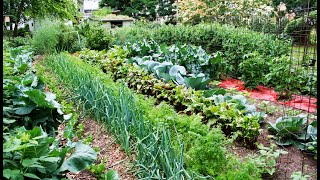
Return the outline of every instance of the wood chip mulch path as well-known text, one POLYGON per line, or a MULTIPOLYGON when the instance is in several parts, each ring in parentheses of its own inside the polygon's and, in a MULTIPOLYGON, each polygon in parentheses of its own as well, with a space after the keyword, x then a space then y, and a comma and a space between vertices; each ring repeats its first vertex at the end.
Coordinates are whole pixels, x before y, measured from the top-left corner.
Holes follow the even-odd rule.
MULTIPOLYGON (((116 170, 120 176, 120 180, 130 180, 137 179, 133 176, 132 161, 133 163, 132 157, 128 157, 121 147, 120 145, 116 144, 115 138, 105 131, 104 127, 100 125, 95 121, 91 119, 87 119, 83 121, 85 128, 83 136, 83 139, 91 134, 93 136, 93 140, 91 146, 94 147, 99 147, 99 152, 97 153, 98 157, 96 163, 99 164, 103 159, 107 159, 105 166, 107 170, 116 170)), ((67 173, 67 177, 74 180, 95 180, 97 179, 92 173, 87 170, 84 170, 78 173, 67 173)), ((73 140, 77 140, 76 136, 73 140)))

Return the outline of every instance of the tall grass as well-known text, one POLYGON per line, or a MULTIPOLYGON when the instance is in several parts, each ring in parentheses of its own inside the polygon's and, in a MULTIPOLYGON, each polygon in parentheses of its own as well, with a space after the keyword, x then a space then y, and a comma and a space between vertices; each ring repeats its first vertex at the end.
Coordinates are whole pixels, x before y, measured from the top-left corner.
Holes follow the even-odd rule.
POLYGON ((58 43, 59 31, 59 27, 58 25, 59 21, 54 19, 45 19, 45 20, 38 21, 40 22, 35 26, 35 31, 33 35, 33 38, 32 43, 35 48, 36 53, 41 54, 49 53, 53 53, 56 51, 56 47, 58 43))
POLYGON ((74 27, 66 24, 62 21, 52 18, 45 18, 36 23, 35 31, 33 35, 32 44, 37 54, 49 54, 62 51, 66 51, 73 52, 78 51, 84 48, 84 44, 80 38, 78 31, 76 31, 74 27))
POLYGON ((80 100, 83 104, 83 110, 87 111, 93 117, 99 122, 104 123, 106 127, 118 140, 128 154, 134 152, 136 155, 135 162, 137 169, 135 175, 140 179, 190 179, 189 174, 184 170, 183 163, 183 143, 181 143, 181 152, 174 152, 172 145, 170 131, 163 128, 156 128, 146 121, 144 121, 143 114, 136 105, 133 95, 125 87, 107 86, 102 82, 111 80, 99 75, 99 73, 96 69, 76 60, 72 57, 65 54, 52 55, 47 58, 47 66, 57 74, 62 82, 70 89, 72 89, 76 96, 76 100, 80 100))

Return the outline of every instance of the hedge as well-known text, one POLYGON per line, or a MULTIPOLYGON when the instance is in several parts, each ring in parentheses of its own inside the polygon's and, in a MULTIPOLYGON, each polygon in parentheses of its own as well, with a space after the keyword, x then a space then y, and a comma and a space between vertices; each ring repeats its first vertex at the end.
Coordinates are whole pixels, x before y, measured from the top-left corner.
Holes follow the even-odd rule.
POLYGON ((267 58, 278 57, 285 54, 289 54, 290 48, 290 43, 291 42, 279 39, 275 36, 249 30, 245 28, 238 28, 228 25, 221 25, 217 23, 210 24, 199 24, 194 26, 182 25, 177 26, 169 25, 164 25, 154 28, 148 28, 141 26, 124 27, 114 31, 115 42, 118 46, 127 42, 134 42, 146 39, 152 39, 160 43, 164 43, 168 45, 179 43, 193 44, 194 45, 201 46, 210 52, 214 52, 219 51, 223 52, 226 63, 230 65, 226 71, 229 75, 237 77, 240 76, 238 69, 238 66, 245 55, 256 51, 267 58))

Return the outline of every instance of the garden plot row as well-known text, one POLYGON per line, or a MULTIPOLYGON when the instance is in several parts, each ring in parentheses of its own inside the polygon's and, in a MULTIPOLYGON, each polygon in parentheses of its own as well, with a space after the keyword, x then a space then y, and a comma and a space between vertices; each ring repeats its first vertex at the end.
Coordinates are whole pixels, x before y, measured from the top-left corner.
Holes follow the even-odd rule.
MULTIPOLYGON (((155 107, 156 99, 133 94, 119 82, 114 82, 110 76, 102 72, 101 67, 93 66, 75 57, 65 54, 61 54, 47 57, 47 68, 55 72, 63 83, 78 96, 75 98, 84 102, 84 107, 90 113, 92 117, 105 124, 108 129, 116 136, 127 153, 136 157, 135 163, 137 170, 135 174, 138 178, 193 179, 211 178, 222 179, 230 178, 235 179, 239 177, 246 179, 261 179, 261 174, 267 174, 272 175, 275 170, 276 160, 284 151, 259 146, 263 152, 268 151, 273 157, 263 154, 258 154, 242 159, 235 154, 228 151, 227 147, 231 145, 232 139, 226 139, 219 127, 210 127, 201 123, 201 118, 197 115, 186 115, 176 113, 173 107, 163 102, 155 107)), ((140 71, 146 74, 146 71, 140 71)))
POLYGON ((65 177, 66 172, 78 172, 84 169, 93 163, 97 157, 96 153, 90 146, 80 142, 74 142, 70 141, 75 130, 73 125, 78 121, 73 112, 65 109, 56 99, 56 95, 50 92, 44 92, 44 84, 41 77, 36 75, 32 66, 32 61, 33 53, 31 48, 22 46, 17 48, 12 48, 8 47, 8 42, 4 41, 4 49, 3 60, 4 67, 3 88, 3 121, 4 125, 3 132, 3 177, 7 179, 26 179, 30 178, 35 179, 47 178, 54 179, 65 177), (69 143, 63 147, 59 146, 59 139, 54 136, 60 122, 69 122, 66 126, 67 130, 63 133, 63 137, 69 140, 69 143))
MULTIPOLYGON (((170 61, 160 62, 149 60, 154 56, 160 59, 161 55, 151 55, 140 58, 136 56, 132 58, 126 59, 131 51, 135 53, 139 52, 152 53, 151 48, 132 45, 136 50, 132 50, 126 46, 122 48, 117 46, 106 52, 85 51, 81 52, 79 56, 83 59, 88 62, 98 63, 105 72, 113 74, 113 79, 122 81, 135 90, 140 93, 155 97, 160 101, 166 101, 173 105, 177 111, 182 111, 187 114, 197 114, 203 118, 202 121, 210 126, 220 125, 224 133, 228 135, 236 132, 245 145, 252 146, 259 134, 260 124, 266 116, 263 112, 256 112, 255 105, 250 105, 244 96, 226 94, 226 90, 211 87, 211 90, 204 90, 198 91, 194 89, 204 89, 209 82, 204 75, 200 76, 189 75, 186 76, 185 72, 196 72, 207 64, 200 61, 203 66, 191 62, 189 65, 190 69, 186 70, 183 66, 177 65, 173 65, 170 61)), ((270 124, 270 128, 277 134, 277 144, 282 145, 296 144, 300 149, 305 149, 304 144, 306 141, 310 149, 314 149, 314 142, 316 142, 315 133, 315 123, 307 125, 305 116, 279 118, 276 125, 270 124), (295 129, 287 130, 296 125, 295 129), (305 134, 307 128, 311 131, 305 134), (296 139, 295 144, 291 139, 296 139), (301 138, 306 136, 306 139, 301 138)), ((193 55, 202 60, 207 56, 207 63, 211 58, 201 48, 197 49, 190 46, 193 50, 193 55)), ((163 55, 162 59, 177 61, 182 60, 177 52, 170 57, 163 55)), ((162 46, 157 48, 165 49, 166 47, 162 46)), ((218 55, 212 59, 219 59, 218 55)))
MULTIPOLYGON (((152 28, 145 26, 137 26, 121 28, 115 32, 115 44, 123 46, 131 43, 129 58, 137 55, 142 58, 151 54, 159 55, 168 53, 164 51, 159 46, 163 47, 163 44, 170 45, 176 45, 177 49, 172 48, 170 53, 177 54, 187 54, 191 52, 186 52, 186 48, 181 48, 181 44, 190 44, 203 47, 207 51, 213 53, 221 53, 222 60, 218 63, 217 61, 209 65, 214 73, 210 76, 217 79, 216 75, 239 78, 245 82, 245 86, 249 88, 254 88, 258 85, 263 85, 275 88, 285 98, 289 98, 293 93, 300 94, 304 94, 316 96, 316 89, 317 77, 316 72, 312 71, 313 66, 308 65, 309 62, 301 62, 299 66, 294 65, 295 57, 290 57, 290 40, 280 39, 274 36, 251 31, 245 28, 235 28, 231 26, 213 23, 211 24, 201 24, 194 26, 161 26, 152 28), (159 43, 155 44, 153 40, 159 43)), ((192 62, 197 61, 196 56, 192 57, 184 64, 194 63, 192 62)), ((154 61, 163 61, 156 57, 152 57, 154 61)))
MULTIPOLYGON (((127 51, 119 47, 115 47, 106 54, 108 58, 97 59, 93 61, 100 62, 100 66, 108 73, 113 74, 114 81, 121 79, 130 87, 141 93, 154 97, 161 101, 163 100, 169 102, 179 111, 183 111, 187 114, 197 114, 204 117, 202 120, 210 126, 222 125, 222 129, 227 136, 233 132, 237 132, 244 142, 252 146, 259 134, 258 130, 265 114, 256 112, 255 106, 249 104, 244 96, 238 95, 225 95, 226 91, 219 89, 212 89, 209 91, 197 91, 192 88, 186 88, 185 83, 186 81, 188 86, 197 89, 204 89, 209 82, 204 76, 192 76, 184 78, 186 71, 184 67, 179 65, 174 65, 171 63, 165 62, 161 63, 148 60, 137 63, 146 69, 125 62, 123 55, 126 56, 127 51)), ((87 50, 79 56, 88 62, 94 56, 88 57, 87 50)), ((127 61, 134 61, 132 58, 127 61)), ((101 54, 100 58, 105 55, 101 54)), ((90 53, 95 54, 95 52, 90 53)))

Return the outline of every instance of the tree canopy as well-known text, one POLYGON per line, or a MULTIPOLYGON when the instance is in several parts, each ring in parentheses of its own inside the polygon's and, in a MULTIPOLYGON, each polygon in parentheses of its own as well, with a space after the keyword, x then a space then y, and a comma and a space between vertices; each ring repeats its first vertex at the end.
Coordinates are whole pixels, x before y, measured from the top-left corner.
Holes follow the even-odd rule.
MULTIPOLYGON (((272 3, 274 7, 278 6, 281 2, 285 3, 288 10, 291 10, 299 12, 302 11, 306 10, 307 7, 308 9, 308 0, 272 0, 272 3)), ((317 0, 310 0, 309 8, 317 7, 317 0)))
POLYGON ((60 18, 73 19, 76 12, 76 5, 74 1, 72 0, 5 0, 3 3, 3 14, 8 15, 12 15, 12 18, 15 25, 14 33, 14 37, 15 36, 17 32, 17 28, 19 23, 30 19, 30 18, 34 18, 43 17, 49 15, 55 16, 60 18))
POLYGON ((125 15, 132 16, 139 18, 139 17, 143 17, 149 20, 154 20, 158 17, 170 16, 174 16, 176 13, 174 4, 175 0, 133 0, 129 1, 125 0, 116 0, 118 1, 110 0, 102 0, 100 3, 100 7, 110 6, 111 7, 116 10, 120 10, 120 13, 125 15))

